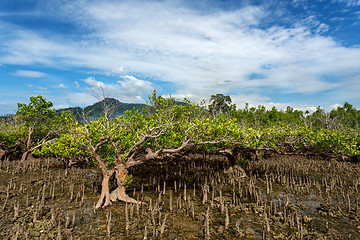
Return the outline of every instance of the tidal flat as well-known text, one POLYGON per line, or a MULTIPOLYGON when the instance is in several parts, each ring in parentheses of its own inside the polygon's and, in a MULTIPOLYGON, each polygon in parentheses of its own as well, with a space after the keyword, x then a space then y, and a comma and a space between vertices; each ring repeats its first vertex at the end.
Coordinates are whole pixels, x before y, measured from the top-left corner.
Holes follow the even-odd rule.
POLYGON ((25 162, 4 160, 0 164, 0 239, 7 239, 360 239, 360 200, 359 196, 360 172, 360 164, 318 157, 269 155, 236 167, 230 167, 225 157, 197 154, 188 156, 164 161, 155 161, 131 169, 132 181, 127 187, 127 193, 143 204, 114 203, 110 206, 95 211, 94 207, 99 197, 101 185, 101 172, 95 167, 74 166, 67 169, 60 159, 32 159, 25 162))

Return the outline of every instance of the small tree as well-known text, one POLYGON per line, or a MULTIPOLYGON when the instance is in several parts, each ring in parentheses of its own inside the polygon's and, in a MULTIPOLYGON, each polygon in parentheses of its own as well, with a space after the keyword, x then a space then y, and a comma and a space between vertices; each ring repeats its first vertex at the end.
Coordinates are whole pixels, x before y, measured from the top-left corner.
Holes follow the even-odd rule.
POLYGON ((353 105, 347 102, 345 102, 343 106, 340 106, 336 108, 338 109, 333 109, 330 113, 330 118, 339 122, 338 125, 342 125, 344 127, 348 127, 352 128, 357 129, 359 128, 360 120, 360 111, 353 107, 353 105))
POLYGON ((181 103, 172 99, 159 96, 154 91, 149 100, 150 106, 143 112, 133 110, 125 112, 125 116, 118 116, 114 119, 106 118, 107 113, 97 120, 82 124, 74 122, 67 133, 61 134, 58 140, 41 148, 44 154, 52 154, 68 156, 90 156, 102 172, 103 177, 100 197, 95 207, 96 209, 107 206, 117 200, 128 202, 137 203, 137 201, 126 194, 126 186, 129 180, 128 174, 131 167, 143 164, 148 161, 155 160, 169 159, 189 151, 206 151, 210 153, 222 154, 222 150, 232 146, 231 142, 241 136, 241 131, 238 131, 237 124, 233 121, 228 119, 225 115, 219 114, 210 121, 208 113, 201 108, 185 100, 181 103), (109 189, 109 181, 114 174, 117 184, 116 190, 109 189))
POLYGON ((232 100, 230 96, 225 96, 222 94, 217 94, 215 95, 211 95, 210 101, 209 110, 214 116, 215 114, 216 113, 225 113, 229 110, 232 100))
POLYGON ((54 135, 55 131, 52 129, 55 118, 55 111, 56 110, 52 109, 53 105, 52 102, 48 101, 40 95, 35 97, 30 97, 30 104, 18 103, 18 109, 16 113, 17 118, 22 122, 22 126, 17 129, 22 137, 19 140, 21 146, 23 150, 21 160, 24 161, 32 151, 42 146, 47 142, 52 140, 55 136, 54 135))
POLYGON ((103 176, 101 194, 95 208, 104 207, 110 205, 112 201, 120 200, 126 202, 136 203, 137 201, 129 197, 126 193, 126 186, 129 179, 128 174, 129 168, 136 165, 142 164, 148 160, 162 158, 163 154, 172 155, 185 149, 190 143, 185 130, 190 128, 189 121, 180 123, 175 121, 175 118, 185 118, 184 114, 190 114, 185 110, 190 107, 187 105, 174 105, 173 99, 168 99, 158 96, 155 91, 150 98, 151 105, 146 114, 134 110, 125 112, 125 116, 118 116, 112 120, 107 112, 110 108, 104 107, 104 115, 97 120, 89 122, 85 124, 74 122, 68 133, 62 134, 56 142, 43 146, 43 153, 48 154, 52 152, 58 155, 62 154, 68 156, 81 154, 93 157, 94 162, 99 166, 103 176), (109 187, 109 180, 115 174, 117 184, 117 188, 112 191, 109 187), (68 146, 66 148, 61 145, 68 146))
MULTIPOLYGON (((142 164, 148 161, 156 159, 170 158, 196 145, 210 143, 204 134, 210 131, 205 129, 210 126, 209 121, 205 124, 197 119, 201 114, 198 106, 194 106, 185 101, 184 104, 175 104, 176 100, 157 96, 155 91, 150 98, 150 106, 144 113, 134 110, 125 112, 125 116, 118 116, 114 119, 106 118, 106 113, 96 121, 92 121, 85 124, 74 122, 68 133, 62 134, 56 142, 45 145, 42 149, 45 154, 54 153, 60 155, 75 156, 80 154, 92 157, 94 161, 99 167, 103 176, 101 194, 95 208, 105 207, 118 200, 126 202, 138 203, 135 199, 129 197, 126 193, 126 186, 129 180, 128 173, 131 167, 142 164), (117 182, 117 186, 115 190, 111 191, 109 187, 109 180, 114 174, 117 182)), ((223 132, 214 126, 213 129, 218 134, 223 132)))

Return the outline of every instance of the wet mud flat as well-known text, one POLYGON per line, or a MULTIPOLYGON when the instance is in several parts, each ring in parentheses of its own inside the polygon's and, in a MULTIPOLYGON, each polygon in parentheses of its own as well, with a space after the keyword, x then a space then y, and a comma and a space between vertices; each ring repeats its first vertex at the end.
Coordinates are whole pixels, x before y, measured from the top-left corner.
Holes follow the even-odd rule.
POLYGON ((360 165, 356 163, 339 162, 335 160, 301 156, 274 156, 251 162, 243 167, 246 173, 245 178, 239 168, 230 168, 226 158, 201 155, 195 155, 163 162, 155 162, 132 169, 133 181, 128 187, 127 191, 130 196, 144 203, 140 205, 136 204, 115 203, 106 208, 94 211, 94 206, 98 200, 101 184, 101 173, 95 168, 64 168, 62 162, 56 159, 35 159, 22 163, 18 161, 2 161, 0 167, 0 239, 360 239, 360 200, 359 196, 360 172, 360 165))

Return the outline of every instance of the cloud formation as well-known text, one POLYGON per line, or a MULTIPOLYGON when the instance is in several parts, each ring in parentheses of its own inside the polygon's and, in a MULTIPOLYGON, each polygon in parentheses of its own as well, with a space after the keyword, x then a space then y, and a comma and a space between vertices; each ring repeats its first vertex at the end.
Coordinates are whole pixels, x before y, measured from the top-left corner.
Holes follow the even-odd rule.
POLYGON ((60 84, 53 86, 53 88, 63 88, 64 89, 69 87, 64 85, 65 84, 60 83, 60 84))
POLYGON ((35 86, 31 84, 26 85, 29 87, 27 88, 35 88, 39 90, 49 90, 45 87, 39 86, 35 86))
MULTIPOLYGON (((230 94, 236 99, 244 98, 255 103, 271 103, 270 93, 314 95, 332 91, 344 95, 359 83, 357 78, 360 74, 360 49, 356 47, 345 47, 331 37, 324 34, 329 31, 329 25, 322 22, 314 15, 299 19, 290 19, 295 22, 282 25, 267 25, 266 22, 274 22, 274 18, 287 18, 280 10, 273 13, 264 5, 247 5, 234 9, 214 9, 207 11, 191 7, 179 1, 101 1, 59 1, 57 5, 45 4, 46 13, 65 22, 69 22, 82 31, 78 40, 65 34, 55 33, 49 37, 45 32, 26 29, 12 25, 13 33, 5 39, 0 38, 6 50, 0 57, 0 61, 7 64, 42 65, 61 68, 85 68, 108 75, 122 76, 122 80, 111 83, 102 82, 90 77, 83 81, 98 92, 101 88, 110 96, 116 97, 123 101, 138 101, 156 86, 154 79, 171 84, 173 89, 172 96, 189 96, 193 99, 207 98, 212 94, 219 93, 230 94), (133 77, 131 73, 140 73, 147 76, 146 81, 133 77)), ((17 75, 41 77, 43 73, 18 70, 17 75)), ((358 5, 358 1, 337 0, 351 6, 358 5)), ((298 4, 305 4, 300 1, 294 1, 298 4)))
POLYGON ((38 78, 43 77, 47 74, 45 73, 36 71, 24 70, 16 70, 16 72, 11 75, 22 77, 31 78, 38 78))
POLYGON ((115 83, 106 83, 97 80, 93 77, 89 77, 83 80, 88 86, 89 91, 78 93, 72 93, 68 94, 66 98, 73 104, 77 106, 84 106, 93 103, 97 101, 96 95, 115 98, 123 102, 140 102, 144 103, 145 101, 143 98, 144 95, 148 95, 154 88, 151 82, 139 79, 133 76, 129 75, 124 75, 122 80, 115 83))

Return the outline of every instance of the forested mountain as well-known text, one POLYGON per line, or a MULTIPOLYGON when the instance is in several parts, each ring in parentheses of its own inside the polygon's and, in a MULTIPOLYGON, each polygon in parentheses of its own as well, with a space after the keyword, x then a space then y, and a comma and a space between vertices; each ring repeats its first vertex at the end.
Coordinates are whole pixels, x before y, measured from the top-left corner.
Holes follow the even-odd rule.
POLYGON ((105 99, 94 104, 86 107, 85 108, 75 107, 65 108, 57 110, 56 113, 61 116, 61 113, 66 112, 71 113, 75 119, 79 121, 83 121, 84 119, 85 118, 91 120, 96 120, 102 115, 103 111, 103 107, 106 106, 112 114, 113 117, 120 115, 123 115, 125 111, 136 109, 134 110, 142 109, 147 104, 131 103, 124 103, 119 101, 119 100, 112 98, 105 98, 105 99))

